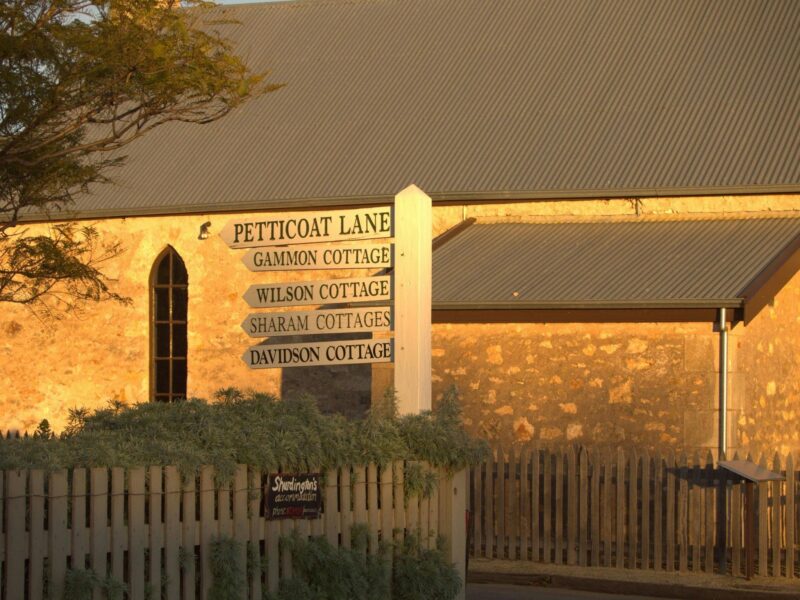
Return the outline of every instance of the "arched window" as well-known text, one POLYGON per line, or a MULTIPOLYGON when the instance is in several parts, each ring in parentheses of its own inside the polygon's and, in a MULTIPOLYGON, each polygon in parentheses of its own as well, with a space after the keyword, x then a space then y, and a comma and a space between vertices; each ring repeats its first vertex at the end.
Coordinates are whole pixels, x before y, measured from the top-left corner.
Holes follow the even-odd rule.
POLYGON ((183 260, 172 247, 167 247, 155 261, 151 278, 151 398, 156 401, 168 402, 185 398, 187 387, 187 319, 188 297, 188 276, 183 260))

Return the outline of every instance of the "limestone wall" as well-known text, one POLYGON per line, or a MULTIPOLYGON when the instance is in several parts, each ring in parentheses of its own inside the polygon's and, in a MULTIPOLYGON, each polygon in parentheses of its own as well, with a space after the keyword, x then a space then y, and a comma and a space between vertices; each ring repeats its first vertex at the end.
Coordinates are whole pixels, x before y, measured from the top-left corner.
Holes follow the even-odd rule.
MULTIPOLYGON (((391 380, 391 369, 378 369, 379 378, 363 367, 251 371, 239 357, 252 342, 239 326, 249 309, 240 296, 250 283, 355 276, 364 272, 250 273, 239 259, 244 251, 230 251, 216 234, 232 215, 216 214, 105 220, 94 224, 106 240, 120 240, 126 251, 106 267, 107 274, 118 279, 115 290, 133 300, 129 307, 104 302, 58 320, 39 320, 23 307, 3 306, 0 315, 0 428, 32 429, 44 417, 58 430, 65 424, 68 409, 79 406, 99 407, 114 399, 130 402, 148 401, 150 390, 149 274, 154 260, 168 243, 183 257, 189 273, 188 394, 208 398, 217 389, 229 386, 258 389, 281 395, 309 392, 321 398, 324 409, 360 415, 391 380), (198 240, 201 224, 211 220, 211 237, 198 240)), ((462 392, 470 426, 477 433, 502 439, 533 439, 682 447, 715 447, 716 335, 709 324, 547 324, 513 325, 437 325, 434 329, 434 388, 437 395, 454 382, 462 392)), ((795 407, 797 400, 797 287, 797 282, 743 332, 734 330, 746 368, 734 374, 745 382, 737 386, 735 435, 742 445, 773 443, 797 447, 795 407)), ((469 217, 537 220, 557 218, 634 218, 638 215, 703 214, 747 215, 800 210, 800 196, 783 196, 619 199, 566 201, 504 202, 434 208, 434 235, 469 217)))

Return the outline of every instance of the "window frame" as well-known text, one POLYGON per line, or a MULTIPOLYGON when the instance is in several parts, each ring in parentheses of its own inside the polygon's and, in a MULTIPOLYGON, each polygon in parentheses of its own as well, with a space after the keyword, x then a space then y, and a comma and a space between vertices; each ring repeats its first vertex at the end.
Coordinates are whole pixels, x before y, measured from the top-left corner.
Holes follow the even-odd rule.
POLYGON ((168 245, 154 260, 150 275, 148 292, 149 296, 149 397, 151 402, 172 402, 185 399, 187 395, 186 390, 182 393, 174 392, 175 370, 175 361, 183 361, 185 366, 185 375, 188 380, 188 271, 182 257, 173 247, 168 245), (166 357, 158 355, 158 325, 167 325, 169 333, 169 349, 166 357), (185 319, 174 319, 174 293, 176 289, 184 289, 185 319), (159 361, 166 361, 168 365, 168 392, 158 392, 158 370, 157 366, 159 361), (185 327, 186 341, 186 348, 183 356, 174 354, 176 325, 185 327), (167 302, 167 319, 159 319, 157 300, 158 295, 157 290, 166 290, 167 302), (175 261, 180 261, 186 276, 186 283, 176 283, 175 278, 175 261), (160 268, 164 260, 168 260, 168 283, 159 283, 158 278, 160 268))

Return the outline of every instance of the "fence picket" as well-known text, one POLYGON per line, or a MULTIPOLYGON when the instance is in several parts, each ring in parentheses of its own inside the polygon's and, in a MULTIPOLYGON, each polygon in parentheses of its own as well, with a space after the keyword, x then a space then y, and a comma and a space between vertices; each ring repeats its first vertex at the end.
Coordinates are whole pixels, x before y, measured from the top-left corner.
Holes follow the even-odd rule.
POLYGON ((795 504, 796 482, 793 457, 792 452, 788 454, 786 464, 786 506, 785 510, 786 518, 786 578, 794 578, 795 562, 795 545, 796 517, 795 504))
MULTIPOLYGON (((44 553, 45 549, 44 522, 45 517, 44 504, 45 497, 44 472, 40 470, 31 470, 29 476, 29 541, 30 545, 28 567, 28 598, 37 600, 42 598, 44 577, 44 553)), ((103 532, 107 533, 104 526, 103 532)))
POLYGON ((391 542, 393 538, 394 520, 394 510, 392 498, 393 492, 393 466, 390 462, 381 472, 380 502, 381 512, 381 539, 386 542, 391 542))
POLYGON ((521 449, 520 456, 520 517, 519 521, 520 537, 519 545, 520 549, 520 559, 524 561, 529 560, 530 527, 531 523, 531 509, 530 486, 529 474, 530 454, 530 447, 526 445, 521 449))
MULTIPOLYGON (((71 531, 72 543, 70 554, 70 569, 86 569, 86 555, 88 548, 86 537, 86 505, 87 487, 86 470, 82 468, 75 468, 72 473, 71 531)), ((10 560, 7 565, 11 571, 10 560)))
POLYGON ((646 570, 650 568, 650 530, 651 526, 650 513, 650 459, 649 454, 646 450, 641 458, 641 564, 641 568, 646 570))
POLYGON ((170 466, 164 468, 165 479, 164 484, 165 495, 164 502, 164 564, 166 576, 165 589, 166 600, 179 600, 180 590, 180 496, 180 475, 176 467, 170 466))
POLYGON ((540 515, 542 510, 542 506, 540 500, 540 466, 541 454, 538 445, 535 445, 531 452, 531 490, 530 494, 531 502, 531 553, 533 561, 540 561, 540 515))
POLYGON ((26 492, 28 471, 23 470, 6 471, 6 523, 5 538, 6 542, 5 561, 5 574, 6 584, 5 597, 9 600, 23 600, 25 592, 25 564, 27 556, 27 544, 20 543, 25 537, 26 511, 26 492))
POLYGON ((484 529, 485 557, 491 559, 494 555, 494 494, 493 490, 494 486, 494 471, 496 463, 491 453, 485 465, 486 471, 484 481, 484 498, 485 502, 484 511, 484 529))
POLYGON ((508 454, 508 475, 506 487, 506 505, 505 509, 506 519, 506 530, 508 549, 508 558, 514 561, 517 557, 516 553, 518 545, 517 538, 519 526, 518 522, 519 504, 519 499, 517 481, 517 457, 514 446, 511 444, 508 454))
MULTIPOLYGON (((49 543, 48 566, 48 597, 55 600, 63 597, 65 576, 67 567, 68 517, 68 476, 66 470, 59 470, 51 473, 49 479, 48 492, 48 539, 49 543)), ((2 476, 0 472, 0 492, 2 489, 2 476)))
POLYGON ((603 490, 602 513, 603 559, 604 566, 610 567, 612 563, 613 541, 613 520, 615 512, 613 508, 612 475, 613 468, 612 463, 612 456, 605 451, 602 456, 603 460, 603 490))
MULTIPOLYGON (((731 524, 730 528, 731 542, 731 570, 734 577, 741 575, 742 543, 742 484, 740 480, 734 480, 731 486, 731 524)), ((738 453, 734 455, 734 460, 738 460, 738 453)))
POLYGON ((369 550, 371 554, 377 554, 378 550, 378 537, 380 522, 380 517, 378 509, 378 472, 375 464, 370 463, 367 467, 367 500, 368 504, 369 544, 369 550))
POLYGON ((262 600, 262 579, 263 567, 262 540, 264 536, 264 520, 261 515, 261 507, 263 491, 261 473, 252 467, 248 472, 247 484, 248 490, 246 495, 248 503, 248 514, 249 518, 248 529, 250 569, 246 570, 249 574, 249 584, 250 600, 262 600))
POLYGON ((563 530, 564 520, 564 455, 562 451, 558 451, 555 456, 556 461, 555 466, 554 496, 555 510, 555 525, 554 529, 555 545, 555 564, 563 564, 564 542, 564 534, 563 530))
POLYGON ((506 497, 506 488, 507 484, 506 473, 507 466, 505 452, 503 448, 499 448, 497 460, 497 477, 495 489, 495 508, 497 516, 496 519, 496 549, 497 557, 502 559, 506 557, 506 518, 507 514, 506 497))
POLYGON ((208 600, 212 581, 210 548, 212 539, 219 534, 218 523, 215 519, 215 498, 214 475, 213 467, 203 465, 200 472, 199 504, 200 512, 200 574, 201 600, 208 600))
MULTIPOLYGON (((404 533, 406 525, 405 520, 405 473, 403 461, 398 461, 394 463, 395 481, 394 493, 396 541, 403 542, 405 534, 404 533)), ((347 499, 346 507, 348 516, 350 514, 349 507, 349 488, 346 496, 342 497, 347 499)), ((348 478, 349 476, 349 468, 348 470, 348 478)))
POLYGON ((196 500, 197 478, 193 475, 186 479, 182 488, 182 494, 181 498, 183 519, 182 524, 182 542, 183 556, 181 574, 183 600, 195 600, 196 588, 195 583, 196 579, 197 559, 195 547, 196 543, 196 500))
MULTIPOLYGON (((726 575, 728 566, 728 551, 729 545, 727 537, 730 530, 729 524, 730 520, 730 512, 728 509, 729 498, 728 493, 728 472, 726 469, 718 468, 716 473, 717 477, 716 488, 716 512, 714 516, 716 529, 717 565, 718 572, 726 575)), ((719 458, 719 460, 726 460, 724 452, 719 458)))
POLYGON ((267 589, 269 593, 274 595, 278 592, 279 588, 280 554, 280 540, 281 532, 280 521, 272 519, 266 521, 266 539, 265 543, 267 560, 267 589))
POLYGON ((552 538, 552 510, 551 495, 553 483, 552 476, 552 461, 553 457, 551 453, 545 450, 543 453, 543 479, 542 483, 543 495, 543 517, 542 530, 543 562, 548 563, 553 562, 551 551, 553 539, 552 538))
MULTIPOLYGON (((770 497, 771 502, 770 513, 772 529, 771 534, 772 549, 771 556, 771 573, 773 577, 779 577, 782 575, 781 566, 781 540, 782 536, 781 525, 781 515, 782 481, 773 481, 770 485, 770 497)), ((773 471, 777 473, 782 473, 780 457, 776 451, 773 460, 773 471)))
POLYGON ((574 447, 572 445, 567 452, 566 476, 567 478, 567 535, 566 545, 567 555, 567 564, 571 565, 575 565, 577 561, 576 553, 577 545, 577 525, 578 509, 577 472, 576 459, 574 447))
POLYGON ((233 533, 233 522, 231 512, 231 487, 229 481, 224 481, 218 487, 216 492, 217 500, 216 515, 217 513, 216 524, 216 536, 232 537, 233 533))
MULTIPOLYGON (((338 519, 339 515, 338 498, 338 469, 329 469, 325 475, 324 502, 324 521, 325 535, 328 542, 334 547, 338 546, 339 536, 339 526, 338 519)), ((384 474, 382 473, 381 483, 383 488, 383 478, 384 474)))
POLYGON ((162 567, 161 563, 164 531, 162 521, 162 500, 163 496, 162 471, 161 467, 149 467, 148 475, 149 543, 148 541, 149 579, 150 589, 154 596, 160 597, 162 593, 162 567))
POLYGON ((689 517, 691 525, 690 531, 691 535, 690 543, 692 547, 692 558, 691 563, 693 572, 699 572, 701 567, 701 557, 702 525, 703 521, 702 514, 703 509, 702 498, 702 492, 700 460, 699 454, 695 452, 693 462, 691 492, 691 503, 689 517))
POLYGON ((629 478, 628 489, 629 493, 628 514, 628 569, 635 569, 637 566, 638 526, 637 528, 638 510, 638 480, 639 458, 634 450, 631 454, 629 465, 629 478))
POLYGON ((626 513, 625 508, 625 475, 626 471, 624 451, 619 447, 617 454, 616 485, 616 546, 615 550, 616 556, 616 568, 623 568, 624 564, 625 550, 625 517, 626 513))
POLYGON ((131 600, 145 600, 146 587, 144 584, 145 568, 144 554, 146 545, 144 525, 145 517, 145 470, 142 466, 129 470, 128 477, 128 552, 129 596, 131 600))
POLYGON ((663 535, 663 504, 662 504, 664 484, 663 478, 664 470, 663 472, 664 465, 661 453, 657 452, 654 458, 653 467, 653 477, 654 481, 653 492, 653 567, 655 571, 660 571, 663 567, 663 551, 662 547, 663 535))
POLYGON ((588 511, 590 491, 588 473, 588 458, 586 448, 581 448, 579 455, 578 467, 579 481, 578 489, 579 493, 579 516, 578 529, 579 535, 578 550, 579 554, 578 559, 579 566, 587 566, 588 560, 588 538, 589 518, 588 511))
MULTIPOLYGON (((233 536, 239 545, 239 550, 240 564, 246 568, 248 557, 249 524, 248 517, 248 466, 239 464, 236 468, 234 475, 232 504, 233 512, 233 536)), ((247 582, 245 584, 242 591, 241 600, 246 600, 247 596, 247 582)), ((258 568, 254 564, 253 571, 258 568)))
MULTIPOLYGON (((769 504, 768 493, 768 485, 757 484, 758 512, 757 522, 758 526, 758 574, 764 576, 768 576, 768 553, 769 549, 768 542, 769 529, 768 508, 769 504)), ((763 468, 767 468, 767 463, 766 456, 762 454, 758 464, 763 468)))
POLYGON ((710 451, 709 451, 706 458, 705 486, 704 490, 705 496, 705 565, 704 569, 706 573, 713 574, 714 570, 715 546, 715 496, 716 490, 714 472, 714 461, 710 451))
POLYGON ((125 549, 127 545, 127 531, 124 520, 125 508, 126 480, 126 473, 124 469, 116 467, 111 469, 111 545, 110 550, 111 576, 118 581, 123 581, 125 569, 125 549))
POLYGON ((676 500, 675 496, 676 486, 676 470, 677 466, 673 452, 671 450, 668 452, 666 465, 667 469, 666 474, 667 483, 665 505, 666 519, 665 523, 666 553, 666 569, 669 573, 675 570, 675 512, 676 500))
MULTIPOLYGON (((428 546, 431 550, 436 548, 437 538, 439 534, 439 523, 440 505, 439 486, 438 484, 432 488, 429 500, 429 519, 428 546)), ((437 481, 444 481, 443 473, 436 471, 437 481)))
POLYGON ((679 472, 677 508, 677 526, 678 530, 677 537, 679 571, 684 572, 688 571, 688 505, 689 500, 688 479, 688 472, 687 458, 685 454, 681 454, 679 466, 679 472))
POLYGON ((590 562, 591 566, 600 566, 600 503, 600 481, 602 462, 602 455, 594 453, 593 456, 591 471, 591 491, 590 495, 591 509, 591 558, 590 562))
MULTIPOLYGON (((106 468, 93 468, 90 472, 90 488, 91 492, 90 503, 90 562, 92 570, 98 574, 104 575, 107 569, 108 535, 107 527, 108 513, 108 472, 106 468)), ((98 585, 92 593, 93 600, 101 600, 103 594, 98 585)))
MULTIPOLYGON (((343 547, 348 548, 352 547, 351 532, 353 521, 353 515, 351 498, 352 494, 351 479, 351 469, 348 465, 341 468, 340 504, 341 518, 341 543, 343 547)), ((402 464, 400 469, 402 473, 402 464)))

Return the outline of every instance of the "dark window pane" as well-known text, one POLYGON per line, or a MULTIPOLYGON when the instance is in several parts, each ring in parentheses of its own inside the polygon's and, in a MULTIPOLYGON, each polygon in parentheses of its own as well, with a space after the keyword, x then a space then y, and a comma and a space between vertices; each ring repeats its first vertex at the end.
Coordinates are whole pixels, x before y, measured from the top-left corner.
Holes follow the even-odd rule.
POLYGON ((169 320, 169 288, 156 288, 154 296, 156 321, 165 321, 169 320))
POLYGON ((171 252, 166 253, 160 261, 157 271, 156 283, 161 284, 170 284, 170 266, 171 252))
POLYGON ((172 302, 173 300, 172 309, 172 320, 185 321, 187 317, 187 288, 179 288, 177 287, 172 289, 172 302))
POLYGON ((158 324, 155 329, 156 339, 155 349, 156 351, 156 357, 161 358, 168 358, 170 355, 170 326, 167 324, 158 324))
POLYGON ((156 393, 169 393, 169 360, 156 360, 155 368, 156 386, 156 393))
POLYGON ((173 325, 173 357, 187 357, 187 326, 183 324, 179 324, 177 325, 173 325))
POLYGON ((181 258, 175 253, 173 253, 173 264, 172 283, 179 284, 188 284, 188 275, 184 264, 181 258))
POLYGON ((173 360, 173 379, 172 390, 173 394, 177 394, 183 396, 186 394, 187 366, 186 360, 173 360))
POLYGON ((169 395, 163 394, 158 394, 155 396, 155 400, 161 402, 169 402, 170 399, 169 395))

